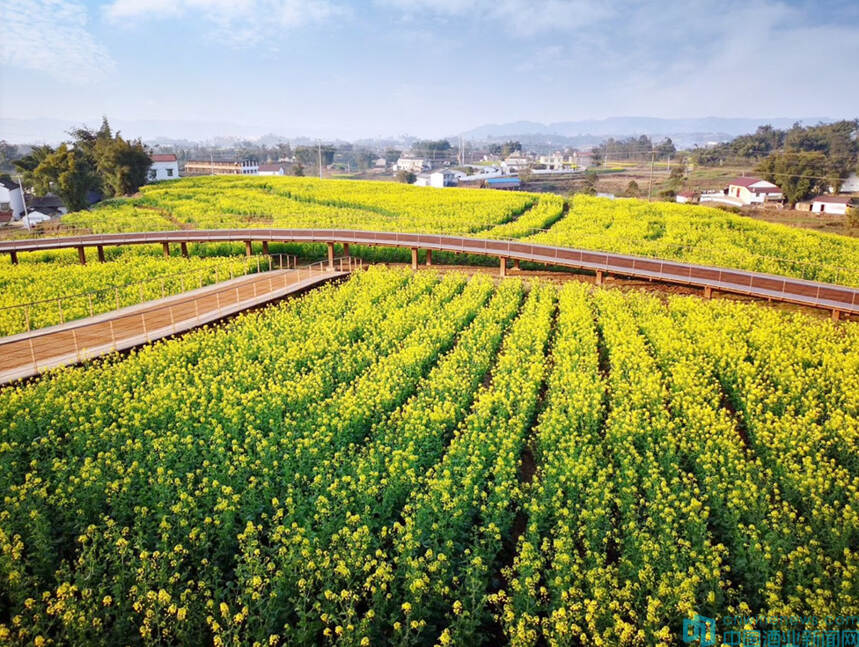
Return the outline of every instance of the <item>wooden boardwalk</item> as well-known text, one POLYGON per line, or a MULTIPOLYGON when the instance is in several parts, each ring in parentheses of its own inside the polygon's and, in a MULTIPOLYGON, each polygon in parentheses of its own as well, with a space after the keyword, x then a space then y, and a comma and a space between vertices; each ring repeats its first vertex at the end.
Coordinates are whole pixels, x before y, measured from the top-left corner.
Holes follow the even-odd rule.
POLYGON ((321 263, 307 268, 277 270, 245 276, 176 295, 69 322, 0 339, 0 385, 37 375, 48 369, 76 363, 113 352, 125 350, 194 328, 307 289, 348 274, 348 270, 332 271, 321 263))

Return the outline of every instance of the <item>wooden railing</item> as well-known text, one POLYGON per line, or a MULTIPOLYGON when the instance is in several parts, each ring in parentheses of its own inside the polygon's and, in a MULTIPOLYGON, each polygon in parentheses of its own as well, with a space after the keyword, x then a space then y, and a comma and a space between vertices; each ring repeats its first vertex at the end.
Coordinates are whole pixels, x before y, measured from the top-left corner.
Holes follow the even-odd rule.
POLYGON ((416 250, 421 249, 499 257, 503 274, 508 259, 590 271, 596 273, 598 282, 607 274, 699 287, 708 295, 715 290, 830 310, 836 319, 840 313, 859 314, 859 289, 855 288, 770 274, 692 264, 652 258, 522 242, 442 235, 352 230, 316 229, 239 229, 235 230, 191 230, 89 235, 70 237, 7 241, 0 242, 0 253, 11 253, 15 262, 19 252, 67 248, 77 248, 81 259, 85 260, 84 248, 89 247, 101 248, 100 257, 104 246, 146 244, 169 244, 243 241, 249 252, 252 241, 324 243, 329 245, 329 258, 333 258, 333 244, 412 248, 413 266, 417 258, 416 250))

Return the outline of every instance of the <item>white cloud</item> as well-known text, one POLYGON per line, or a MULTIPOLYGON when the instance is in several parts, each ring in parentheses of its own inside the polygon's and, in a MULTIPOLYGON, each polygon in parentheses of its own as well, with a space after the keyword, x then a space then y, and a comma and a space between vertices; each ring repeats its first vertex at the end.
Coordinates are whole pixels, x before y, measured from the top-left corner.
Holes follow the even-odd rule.
POLYGON ((115 63, 105 48, 94 39, 87 26, 88 18, 86 10, 80 3, 73 0, 0 0, 0 22, 3 32, 0 42, 0 63, 9 66, 48 73, 60 80, 83 84, 97 81, 106 77, 115 69, 115 63))
POLYGON ((321 24, 332 18, 348 14, 348 8, 332 0, 112 0, 104 8, 105 16, 113 22, 119 23, 134 20, 178 18, 188 16, 205 20, 209 24, 213 37, 236 46, 254 46, 282 29, 292 29, 314 24, 321 24))
POLYGON ((562 32, 592 25, 615 15, 612 3, 606 0, 473 0, 469 3, 458 0, 433 0, 429 2, 416 2, 412 0, 376 0, 376 5, 397 9, 410 17, 428 13, 446 17, 480 17, 501 23, 507 31, 515 36, 529 37, 546 32, 562 32))

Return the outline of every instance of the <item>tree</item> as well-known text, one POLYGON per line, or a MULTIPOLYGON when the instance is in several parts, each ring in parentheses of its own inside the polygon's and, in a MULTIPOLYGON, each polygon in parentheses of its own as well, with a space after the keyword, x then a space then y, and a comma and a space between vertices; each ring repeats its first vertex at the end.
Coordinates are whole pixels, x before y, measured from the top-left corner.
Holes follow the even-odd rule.
POLYGON ((327 166, 333 163, 335 152, 335 147, 328 145, 322 146, 302 146, 296 147, 295 152, 296 159, 306 166, 314 167, 318 167, 320 152, 321 150, 322 165, 327 166))
POLYGON ((670 156, 675 154, 677 150, 670 137, 665 139, 657 145, 654 149, 657 157, 665 157, 670 156))
POLYGON ((371 151, 364 149, 355 152, 354 156, 356 164, 360 170, 365 170, 371 167, 376 159, 376 155, 371 151))
POLYGON ((296 162, 292 170, 292 175, 299 177, 304 176, 304 167, 300 162, 296 162))
POLYGON ((501 157, 505 158, 515 152, 519 152, 523 149, 520 141, 508 140, 502 144, 499 153, 501 157))
POLYGON ((277 145, 277 153, 279 159, 287 160, 292 157, 292 148, 288 142, 282 142, 277 145))
POLYGON ((402 154, 402 150, 389 148, 384 151, 383 155, 387 164, 392 164, 398 161, 402 154))
POLYGON ((135 193, 147 180, 148 172, 152 162, 149 154, 144 147, 141 141, 131 142, 126 141, 118 135, 113 139, 97 146, 96 168, 101 179, 102 188, 105 194, 109 196, 127 195, 135 193))
POLYGON ((411 149, 411 153, 418 157, 427 157, 433 160, 446 159, 452 149, 450 142, 446 140, 422 140, 412 144, 411 149))
POLYGON ((54 192, 60 197, 69 210, 81 210, 88 206, 87 195, 90 191, 97 188, 99 184, 99 179, 91 161, 85 152, 62 144, 56 151, 46 157, 33 172, 36 192, 43 195, 48 192, 54 192))
POLYGON ((85 155, 96 171, 98 182, 97 187, 108 197, 133 194, 146 182, 151 162, 150 154, 139 139, 135 141, 127 141, 117 132, 114 136, 106 116, 97 132, 83 126, 68 132, 74 139, 73 145, 75 149, 85 155))
POLYGON ((533 171, 529 168, 520 168, 517 173, 520 180, 523 183, 531 181, 533 178, 533 171))
POLYGON ((36 179, 34 175, 35 169, 49 156, 55 152, 51 146, 45 145, 34 147, 30 153, 13 162, 13 166, 21 177, 21 181, 25 188, 30 190, 34 190, 36 185, 36 179))
POLYGON ((17 146, 10 144, 4 140, 0 140, 0 168, 12 168, 12 162, 19 157, 17 146))
POLYGON ((415 174, 409 171, 401 170, 396 173, 395 177, 398 182, 409 184, 413 184, 417 179, 415 174))
POLYGON ((825 192, 828 183, 826 179, 827 163, 826 156, 821 152, 786 152, 770 154, 756 169, 762 174, 763 178, 778 185, 792 207, 797 201, 825 192))
POLYGON ((627 197, 636 198, 640 196, 640 189, 638 183, 634 180, 630 180, 625 190, 624 195, 627 197))

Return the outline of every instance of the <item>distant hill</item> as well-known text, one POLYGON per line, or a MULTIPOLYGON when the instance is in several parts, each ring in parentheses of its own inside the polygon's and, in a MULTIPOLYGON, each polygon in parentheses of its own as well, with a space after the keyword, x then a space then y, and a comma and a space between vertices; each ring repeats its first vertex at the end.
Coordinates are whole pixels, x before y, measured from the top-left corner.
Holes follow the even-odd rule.
POLYGON ((769 124, 777 128, 789 128, 796 120, 808 125, 833 121, 826 117, 731 118, 711 117, 678 119, 645 117, 612 117, 607 119, 557 122, 546 124, 537 122, 525 121, 483 125, 461 134, 466 139, 483 141, 529 135, 550 140, 554 138, 580 138, 584 141, 612 136, 619 137, 644 134, 653 137, 670 137, 681 146, 707 143, 711 141, 724 141, 743 134, 754 132, 759 125, 769 124))

